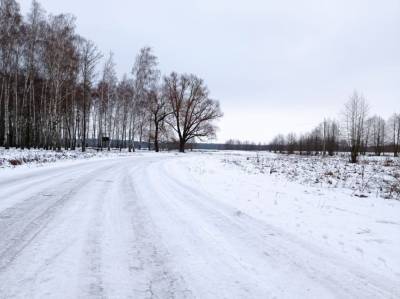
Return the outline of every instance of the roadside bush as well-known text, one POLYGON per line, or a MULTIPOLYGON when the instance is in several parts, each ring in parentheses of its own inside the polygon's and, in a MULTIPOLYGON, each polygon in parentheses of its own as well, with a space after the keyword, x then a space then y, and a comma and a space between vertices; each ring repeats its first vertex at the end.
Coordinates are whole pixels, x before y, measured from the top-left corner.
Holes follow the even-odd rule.
POLYGON ((17 159, 11 159, 7 161, 13 166, 15 166, 22 165, 23 163, 21 160, 17 159))

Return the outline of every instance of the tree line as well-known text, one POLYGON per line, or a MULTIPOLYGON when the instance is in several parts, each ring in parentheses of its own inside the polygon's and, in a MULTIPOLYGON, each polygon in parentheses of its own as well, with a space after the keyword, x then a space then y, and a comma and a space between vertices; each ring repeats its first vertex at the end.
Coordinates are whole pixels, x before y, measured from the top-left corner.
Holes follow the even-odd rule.
POLYGON ((211 98, 205 82, 196 75, 171 73, 162 77, 158 65, 158 60, 150 47, 143 47, 135 58, 131 74, 117 78, 113 54, 107 55, 104 64, 100 67, 103 56, 93 42, 77 34, 74 16, 66 14, 48 15, 37 1, 33 1, 30 11, 24 18, 21 14, 19 4, 14 0, 0 0, 0 147, 39 148, 59 150, 80 148, 85 152, 88 139, 96 140, 99 149, 110 149, 112 139, 117 142, 119 148, 128 148, 130 152, 135 150, 135 140, 140 145, 145 141, 158 152, 162 143, 176 143, 180 151, 184 151, 186 143, 213 137, 216 131, 215 121, 223 116, 218 102, 211 98))
POLYGON ((387 120, 377 115, 369 115, 369 106, 364 97, 355 91, 345 104, 342 113, 340 121, 332 119, 325 119, 310 132, 297 136, 294 132, 287 135, 280 134, 276 135, 268 146, 271 151, 291 154, 295 153, 311 155, 328 155, 333 156, 337 151, 350 152, 350 162, 356 163, 360 154, 364 155, 368 153, 372 153, 378 156, 386 152, 391 152, 396 157, 398 157, 400 148, 400 113, 395 113, 387 120))

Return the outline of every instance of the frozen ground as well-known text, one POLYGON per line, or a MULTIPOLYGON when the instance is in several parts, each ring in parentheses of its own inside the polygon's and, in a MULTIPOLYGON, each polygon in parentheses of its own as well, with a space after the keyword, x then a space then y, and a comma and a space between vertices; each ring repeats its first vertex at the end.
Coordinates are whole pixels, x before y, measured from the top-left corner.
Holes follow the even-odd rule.
POLYGON ((251 152, 247 153, 239 152, 225 152, 223 156, 223 162, 235 164, 243 169, 246 173, 261 174, 269 174, 276 178, 279 177, 285 180, 294 181, 298 182, 304 185, 323 188, 348 189, 354 196, 363 197, 381 197, 389 199, 400 199, 400 159, 392 156, 360 156, 359 163, 355 164, 349 163, 349 158, 344 154, 331 157, 275 154, 266 152, 251 152))
POLYGON ((37 149, 24 150, 12 148, 7 150, 4 148, 0 147, 0 168, 13 168, 18 166, 33 167, 50 163, 65 161, 99 158, 114 158, 118 156, 125 156, 134 155, 137 153, 130 153, 125 150, 121 151, 117 150, 107 151, 108 150, 99 151, 89 148, 83 154, 80 149, 73 151, 57 151, 37 149))
MULTIPOLYGON (((289 179, 288 174, 268 170, 268 165, 260 168, 256 153, 220 153, 158 154, 144 153, 140 156, 114 157, 48 164, 41 167, 0 169, 0 298, 400 298, 400 201, 392 199, 384 199, 379 192, 366 193, 367 197, 358 197, 348 185, 332 188, 330 183, 319 184, 300 179, 289 179)), ((292 165, 282 157, 276 162, 292 165)), ((264 155, 264 161, 268 161, 277 157, 264 155)))

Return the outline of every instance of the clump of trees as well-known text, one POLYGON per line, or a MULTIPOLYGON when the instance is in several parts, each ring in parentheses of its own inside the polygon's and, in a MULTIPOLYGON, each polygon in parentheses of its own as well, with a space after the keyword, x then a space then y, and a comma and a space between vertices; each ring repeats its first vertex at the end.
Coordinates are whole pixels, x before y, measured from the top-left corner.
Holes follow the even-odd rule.
POLYGON ((213 137, 216 131, 215 123, 222 115, 218 101, 211 99, 206 85, 203 80, 194 75, 179 74, 173 73, 163 78, 158 68, 158 60, 150 47, 143 47, 136 57, 131 75, 124 75, 121 80, 117 79, 113 54, 108 54, 98 77, 97 71, 103 55, 98 50, 94 43, 77 34, 75 27, 75 17, 65 14, 48 16, 37 1, 33 1, 31 10, 25 18, 21 15, 18 3, 14 0, 0 0, 0 146, 8 147, 56 149, 75 149, 80 146, 85 151, 88 140, 95 141, 98 148, 110 150, 112 143, 121 149, 127 148, 131 151, 135 150, 135 140, 141 146, 144 141, 159 152, 161 143, 178 143, 180 151, 184 151, 187 142, 213 137))
POLYGON ((328 155, 332 156, 339 151, 344 152, 350 152, 350 162, 357 163, 359 155, 364 155, 368 153, 372 153, 379 156, 386 152, 392 152, 395 157, 399 156, 400 133, 400 114, 395 113, 387 121, 378 115, 369 116, 369 106, 364 97, 355 91, 345 104, 342 114, 342 121, 330 119, 326 119, 310 132, 297 136, 293 132, 285 136, 280 134, 273 138, 269 146, 270 151, 292 154, 296 153, 310 155, 328 155))
POLYGON ((339 126, 337 120, 326 119, 318 125, 310 132, 298 136, 294 133, 290 133, 286 136, 279 134, 275 137, 269 145, 269 149, 276 152, 292 154, 296 152, 300 154, 313 155, 319 154, 332 156, 339 148, 339 126))
POLYGON ((269 145, 265 143, 257 143, 249 141, 244 141, 233 139, 229 139, 222 145, 220 149, 227 150, 232 150, 253 151, 265 151, 269 149, 269 145))

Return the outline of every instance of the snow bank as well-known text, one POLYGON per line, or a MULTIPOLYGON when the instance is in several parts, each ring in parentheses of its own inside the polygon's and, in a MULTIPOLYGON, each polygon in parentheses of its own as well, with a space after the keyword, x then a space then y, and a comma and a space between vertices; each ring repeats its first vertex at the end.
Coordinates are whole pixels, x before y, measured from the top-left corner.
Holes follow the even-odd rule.
POLYGON ((0 168, 11 168, 22 165, 32 166, 33 165, 40 165, 62 161, 67 161, 85 159, 100 158, 104 158, 120 156, 126 156, 135 154, 137 153, 130 153, 125 150, 120 152, 119 150, 105 151, 98 151, 90 149, 83 153, 79 150, 71 151, 56 151, 37 149, 26 150, 16 149, 8 149, 0 148, 0 168))

